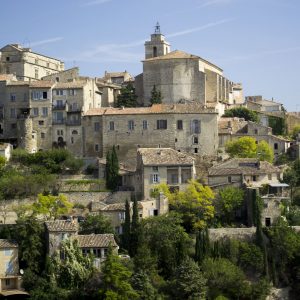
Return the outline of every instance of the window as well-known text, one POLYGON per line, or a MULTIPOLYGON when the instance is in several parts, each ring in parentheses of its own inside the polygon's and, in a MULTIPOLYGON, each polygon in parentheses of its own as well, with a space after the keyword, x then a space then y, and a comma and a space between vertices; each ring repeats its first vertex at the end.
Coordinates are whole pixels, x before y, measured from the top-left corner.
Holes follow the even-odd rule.
POLYGON ((6 57, 6 61, 10 61, 10 57, 6 57))
POLYGON ((114 131, 115 126, 114 125, 114 121, 110 121, 109 124, 109 129, 110 131, 114 131))
POLYGON ((16 109, 15 108, 11 108, 10 111, 10 117, 12 118, 16 118, 16 109))
POLYGON ((157 174, 152 174, 151 177, 151 182, 154 183, 159 183, 160 179, 159 181, 159 175, 157 174))
POLYGON ((274 150, 278 150, 278 143, 274 143, 274 150))
POLYGON ((183 121, 181 120, 177 120, 177 130, 183 130, 183 121))
POLYGON ((39 114, 39 109, 37 108, 33 108, 33 116, 38 116, 39 114))
POLYGON ((43 99, 47 99, 47 92, 45 91, 42 92, 42 97, 43 99))
POLYGON ((95 132, 99 132, 100 130, 100 123, 99 122, 95 122, 94 125, 94 130, 95 132))
POLYGON ((10 100, 11 102, 15 102, 16 100, 16 94, 12 93, 10 95, 10 100))
POLYGON ((11 249, 5 249, 4 254, 6 256, 11 256, 13 252, 11 249))
POLYGON ((46 107, 42 107, 42 115, 43 117, 47 117, 48 115, 48 108, 46 107))
POLYGON ((119 212, 119 220, 122 220, 120 221, 125 220, 125 212, 119 212))
POLYGON ((134 121, 133 120, 129 120, 128 123, 128 130, 132 131, 133 129, 134 131, 134 121))
POLYGON ((198 148, 194 148, 194 153, 198 154, 196 153, 198 153, 198 148))
POLYGON ((228 176, 228 183, 232 183, 232 177, 230 176, 228 176))
POLYGON ((72 133, 72 135, 77 135, 78 133, 78 131, 77 130, 73 130, 72 133))
POLYGON ((147 130, 148 128, 148 121, 147 120, 143 120, 143 130, 147 130))
POLYGON ((57 89, 55 92, 57 96, 60 95, 58 96, 66 95, 66 90, 57 89))
POLYGON ((265 225, 266 227, 270 227, 271 225, 271 218, 267 217, 265 219, 265 225))
POLYGON ((153 47, 153 57, 157 57, 157 47, 153 47))
POLYGON ((63 136, 63 130, 57 130, 57 135, 59 136, 63 136))
POLYGON ((10 279, 6 279, 5 281, 5 285, 8 286, 10 286, 10 279))
POLYGON ((10 260, 9 262, 6 262, 6 273, 10 274, 11 273, 13 272, 13 264, 10 260))
POLYGON ((71 96, 75 96, 76 94, 76 90, 74 89, 70 89, 69 92, 70 97, 71 96))
POLYGON ((152 170, 158 172, 158 166, 154 166, 153 165, 152 170))
POLYGON ((48 97, 47 91, 32 91, 31 96, 32 100, 34 100, 47 99, 48 97))
POLYGON ((198 137, 197 136, 193 136, 193 144, 198 144, 198 137))
POLYGON ((45 137, 45 133, 43 132, 41 132, 41 138, 44 139, 45 137))
POLYGON ((255 129, 254 132, 256 134, 258 134, 258 129, 255 129))
POLYGON ((200 127, 200 120, 193 120, 191 124, 191 129, 192 133, 199 134, 201 130, 200 127))
POLYGON ((75 143, 74 142, 74 137, 71 137, 71 144, 75 143))
POLYGON ((95 144, 95 152, 99 152, 99 144, 95 144))
POLYGON ((39 120, 38 123, 40 126, 44 125, 44 121, 43 120, 39 120))
POLYGON ((11 124, 11 129, 16 129, 17 128, 17 124, 16 123, 12 123, 14 124, 11 124))
POLYGON ((167 129, 167 120, 157 120, 157 129, 167 129))
POLYGON ((252 181, 256 182, 258 180, 258 176, 254 175, 252 177, 252 181))

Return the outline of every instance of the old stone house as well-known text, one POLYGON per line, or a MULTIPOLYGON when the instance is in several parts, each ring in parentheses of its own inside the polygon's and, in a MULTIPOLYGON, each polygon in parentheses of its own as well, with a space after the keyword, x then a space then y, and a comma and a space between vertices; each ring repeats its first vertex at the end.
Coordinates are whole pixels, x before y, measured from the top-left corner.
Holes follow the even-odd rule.
POLYGON ((65 240, 70 239, 77 240, 78 246, 82 251, 83 255, 94 254, 95 258, 95 263, 97 266, 97 262, 101 263, 105 258, 109 246, 111 246, 114 252, 118 254, 118 246, 114 238, 113 234, 100 234, 80 235, 78 234, 79 226, 77 220, 73 219, 67 220, 59 220, 49 221, 45 222, 46 231, 47 247, 47 251, 49 256, 59 253, 63 259, 63 253, 60 252, 61 243, 65 240))
POLYGON ((216 153, 218 144, 217 123, 217 112, 213 109, 204 108, 201 104, 192 103, 194 104, 158 104, 150 107, 128 108, 108 108, 92 109, 87 112, 83 118, 83 125, 84 135, 83 144, 85 148, 83 150, 83 156, 92 157, 98 156, 105 157, 107 152, 115 146, 120 160, 131 158, 135 158, 137 148, 169 147, 178 151, 182 151, 204 155, 212 154, 216 153))
POLYGON ((18 254, 18 246, 17 241, 4 239, 0 239, 0 296, 6 297, 7 296, 12 296, 16 297, 19 295, 29 295, 21 288, 22 280, 19 269, 18 254))
POLYGON ((64 70, 64 63, 60 60, 43 55, 34 52, 29 48, 25 48, 18 44, 10 44, 5 46, 0 49, 0 74, 14 74, 18 80, 30 81, 31 80, 39 80, 44 76, 52 74, 64 70))

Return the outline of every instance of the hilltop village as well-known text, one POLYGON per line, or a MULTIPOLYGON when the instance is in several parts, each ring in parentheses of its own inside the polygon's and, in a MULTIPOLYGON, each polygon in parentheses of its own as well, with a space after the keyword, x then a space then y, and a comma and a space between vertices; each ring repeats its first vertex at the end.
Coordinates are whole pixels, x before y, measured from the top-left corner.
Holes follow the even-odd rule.
POLYGON ((299 299, 300 249, 300 117, 297 112, 287 112, 282 103, 259 95, 244 96, 242 83, 236 83, 227 78, 220 67, 196 55, 177 50, 173 51, 157 24, 155 31, 145 43, 145 56, 142 62, 144 72, 134 77, 128 72, 104 72, 102 77, 89 77, 80 75, 79 67, 65 70, 64 62, 35 52, 18 44, 10 44, 0 48, 0 295, 6 299, 19 298, 42 299, 288 299, 299 299))

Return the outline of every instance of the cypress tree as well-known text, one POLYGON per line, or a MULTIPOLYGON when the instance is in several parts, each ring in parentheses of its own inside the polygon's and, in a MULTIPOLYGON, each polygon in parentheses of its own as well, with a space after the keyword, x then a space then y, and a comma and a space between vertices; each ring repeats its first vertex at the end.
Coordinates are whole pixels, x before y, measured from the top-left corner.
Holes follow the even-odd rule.
POLYGON ((116 106, 119 107, 123 107, 121 106, 128 107, 136 107, 137 105, 137 96, 135 93, 135 89, 132 83, 130 81, 126 86, 122 87, 120 93, 117 98, 117 101, 116 106))
POLYGON ((105 172, 106 183, 106 187, 107 189, 111 189, 111 153, 112 152, 108 151, 106 157, 106 164, 105 168, 106 174, 105 172))
POLYGON ((130 205, 128 200, 126 198, 125 209, 125 220, 123 228, 123 236, 122 238, 123 242, 123 246, 129 253, 130 243, 131 225, 130 214, 130 205))
POLYGON ((138 203, 136 197, 134 197, 133 200, 133 209, 131 227, 131 236, 130 251, 130 255, 134 257, 137 251, 139 239, 138 234, 139 236, 139 222, 138 203))
POLYGON ((155 84, 151 92, 151 96, 150 101, 151 105, 155 104, 159 104, 162 103, 162 98, 161 93, 158 89, 157 91, 155 84))
POLYGON ((195 261, 199 264, 201 264, 203 260, 204 255, 203 250, 203 237, 202 232, 203 231, 199 230, 196 235, 195 255, 195 261))
POLYGON ((107 188, 112 190, 116 190, 118 186, 119 174, 119 164, 117 155, 114 145, 111 152, 109 150, 106 156, 106 186, 107 188))

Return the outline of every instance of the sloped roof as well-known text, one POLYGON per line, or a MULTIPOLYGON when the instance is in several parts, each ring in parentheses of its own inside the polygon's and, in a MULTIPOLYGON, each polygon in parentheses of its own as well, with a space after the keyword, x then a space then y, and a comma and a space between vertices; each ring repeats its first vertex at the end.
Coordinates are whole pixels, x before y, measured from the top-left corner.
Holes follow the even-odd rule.
POLYGON ((147 166, 174 165, 185 165, 189 166, 193 165, 194 159, 194 158, 185 153, 179 152, 170 148, 140 148, 139 147, 138 152, 142 157, 143 165, 147 166))
POLYGON ((114 234, 91 234, 89 235, 78 235, 74 237, 78 242, 78 246, 81 248, 102 248, 112 246, 112 247, 116 247, 118 246, 114 238, 114 234))
POLYGON ((215 176, 238 175, 253 175, 260 174, 279 173, 281 172, 280 168, 274 166, 270 163, 265 161, 260 161, 255 158, 234 158, 213 167, 209 169, 209 176, 215 176))
POLYGON ((84 87, 87 83, 87 82, 85 79, 84 81, 80 81, 64 82, 60 82, 56 83, 55 87, 54 88, 54 89, 71 88, 80 88, 84 87))
POLYGON ((31 89, 32 88, 50 88, 55 85, 55 83, 50 81, 40 80, 42 81, 38 80, 40 81, 31 81, 29 85, 31 89))
POLYGON ((18 248, 18 245, 16 241, 14 240, 4 239, 0 239, 0 248, 18 248))
POLYGON ((217 114, 214 109, 207 109, 204 105, 197 103, 192 103, 190 104, 156 104, 149 107, 145 107, 123 108, 114 108, 110 107, 106 108, 95 108, 88 110, 85 114, 86 116, 109 115, 117 115, 138 114, 151 114, 170 113, 174 114, 175 113, 184 114, 207 113, 212 113, 217 114))
POLYGON ((74 220, 73 221, 65 220, 57 220, 53 221, 46 221, 45 224, 49 232, 77 232, 79 227, 78 222, 74 220))

